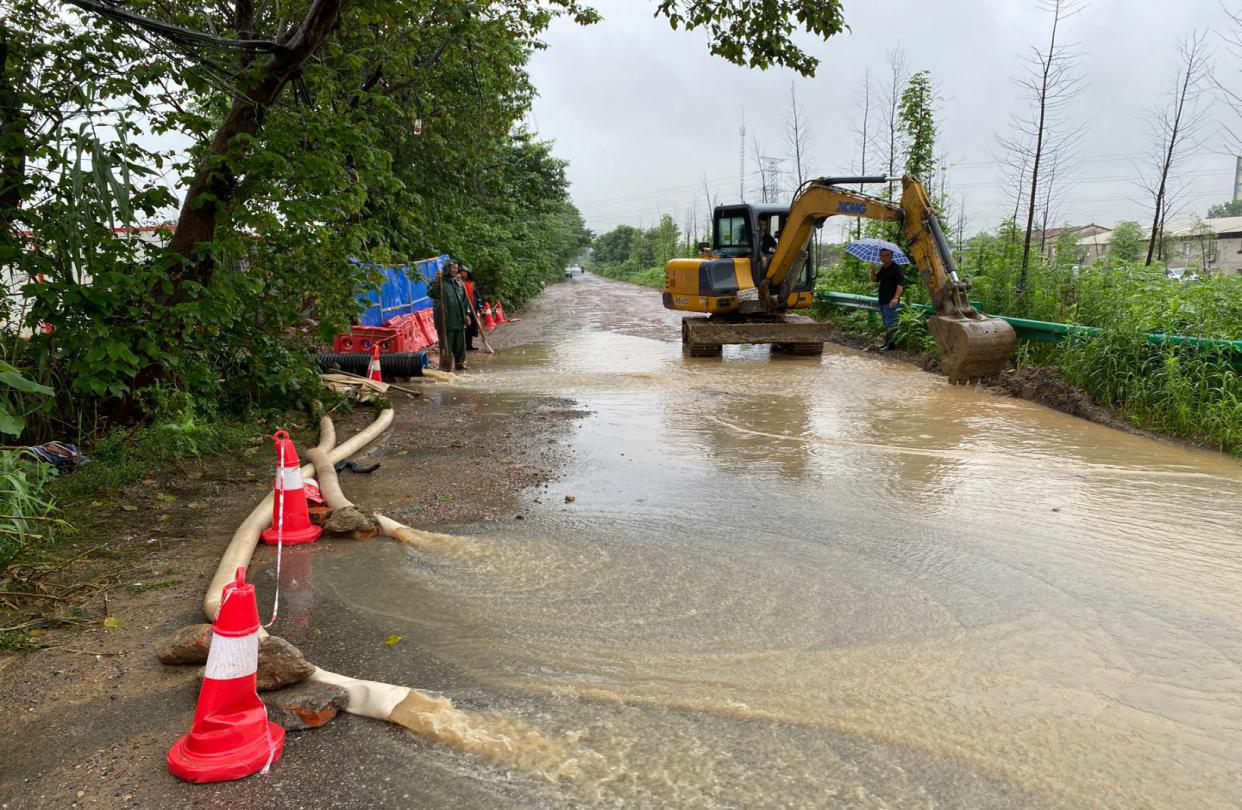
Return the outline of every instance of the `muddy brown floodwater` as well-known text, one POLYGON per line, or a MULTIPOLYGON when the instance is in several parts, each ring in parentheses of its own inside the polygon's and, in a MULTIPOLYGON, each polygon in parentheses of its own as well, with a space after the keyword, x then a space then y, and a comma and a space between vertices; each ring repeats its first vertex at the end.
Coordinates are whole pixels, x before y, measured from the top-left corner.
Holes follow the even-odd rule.
MULTIPOLYGON (((273 774, 230 785, 164 790, 204 806, 327 807, 1228 808, 1242 800, 1242 470, 1236 460, 1115 430, 976 388, 959 388, 909 365, 830 344, 822 358, 772 356, 761 347, 727 347, 723 358, 683 358, 676 315, 662 310, 657 292, 587 276, 548 289, 506 333, 507 346, 454 384, 426 389, 432 401, 480 419, 520 413, 554 478, 531 477, 520 504, 459 513, 470 523, 440 527, 464 541, 422 551, 384 542, 316 544, 287 553, 279 632, 328 669, 442 693, 467 714, 482 757, 369 720, 342 717, 322 730, 293 736, 273 774)), ((351 500, 417 523, 438 501, 418 471, 417 448, 374 474, 342 480, 351 500)), ((271 557, 260 555, 255 572, 270 605, 271 557)), ((489 463, 516 467, 503 446, 478 448, 489 463)), ((471 469, 462 468, 463 496, 487 502, 489 492, 470 491, 471 469)), ((167 741, 164 735, 136 780, 149 778, 167 741)))
POLYGON ((500 409, 534 396, 568 397, 587 412, 558 443, 566 464, 558 480, 529 494, 523 520, 455 528, 478 539, 467 556, 374 546, 324 561, 314 581, 358 614, 375 616, 417 641, 408 654, 437 661, 446 675, 430 685, 507 723, 518 721, 564 743, 577 775, 557 782, 458 756, 455 767, 475 780, 501 780, 531 803, 688 807, 1236 807, 1242 796, 1242 468, 1235 460, 1130 435, 833 345, 821 358, 771 357, 762 347, 730 347, 721 359, 685 359, 675 341, 677 320, 652 291, 580 276, 537 301, 543 339, 496 356, 456 391, 500 409))

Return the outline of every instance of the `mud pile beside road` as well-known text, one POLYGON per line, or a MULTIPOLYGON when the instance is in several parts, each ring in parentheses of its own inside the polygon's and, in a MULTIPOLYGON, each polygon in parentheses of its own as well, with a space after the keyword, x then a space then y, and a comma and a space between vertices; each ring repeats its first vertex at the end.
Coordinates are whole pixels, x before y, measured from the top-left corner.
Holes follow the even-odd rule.
POLYGON ((1044 366, 1025 366, 1020 368, 1006 370, 989 382, 989 387, 1006 394, 1028 400, 1083 419, 1123 430, 1134 430, 1133 426, 1119 419, 1102 406, 1096 403, 1090 395, 1057 377, 1054 369, 1044 366))

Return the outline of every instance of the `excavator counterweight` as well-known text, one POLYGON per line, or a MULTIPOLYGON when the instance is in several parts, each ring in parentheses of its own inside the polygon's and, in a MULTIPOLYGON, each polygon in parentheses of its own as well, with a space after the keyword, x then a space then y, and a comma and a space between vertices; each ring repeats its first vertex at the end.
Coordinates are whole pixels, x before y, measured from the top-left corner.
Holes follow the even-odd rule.
POLYGON ((935 309, 928 326, 941 351, 943 367, 951 382, 964 382, 996 374, 1006 366, 1016 347, 1016 335, 1008 322, 978 313, 968 302, 969 282, 958 276, 949 247, 921 183, 909 176, 902 178, 902 195, 899 203, 840 187, 845 184, 890 182, 887 177, 821 178, 802 185, 789 206, 741 204, 716 208, 712 241, 696 259, 672 259, 665 268, 664 306, 670 309, 705 314, 683 318, 683 342, 686 353, 693 356, 719 355, 723 343, 771 343, 774 349, 801 354, 818 354, 831 327, 790 313, 813 303, 814 270, 807 254, 813 232, 830 216, 846 216, 899 222, 910 257, 928 290, 935 309))

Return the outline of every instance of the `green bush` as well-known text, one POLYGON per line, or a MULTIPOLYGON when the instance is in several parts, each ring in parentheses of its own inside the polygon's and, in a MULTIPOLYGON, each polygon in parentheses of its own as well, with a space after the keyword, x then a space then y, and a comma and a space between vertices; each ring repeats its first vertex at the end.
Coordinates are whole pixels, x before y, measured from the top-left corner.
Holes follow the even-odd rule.
POLYGON ((593 272, 606 277, 637 284, 658 289, 662 289, 664 285, 664 266, 641 268, 634 258, 620 264, 606 264, 596 261, 590 262, 589 269, 593 272))

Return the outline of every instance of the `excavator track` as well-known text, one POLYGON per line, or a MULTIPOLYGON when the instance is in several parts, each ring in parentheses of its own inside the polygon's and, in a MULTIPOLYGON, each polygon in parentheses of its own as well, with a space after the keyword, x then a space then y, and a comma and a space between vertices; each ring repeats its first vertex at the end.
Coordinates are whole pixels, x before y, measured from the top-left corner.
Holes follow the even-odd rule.
POLYGON ((824 342, 832 332, 832 324, 819 322, 807 317, 793 314, 756 320, 703 317, 684 317, 682 324, 683 351, 687 356, 696 357, 720 356, 724 344, 772 344, 775 351, 797 355, 822 355, 824 342))

